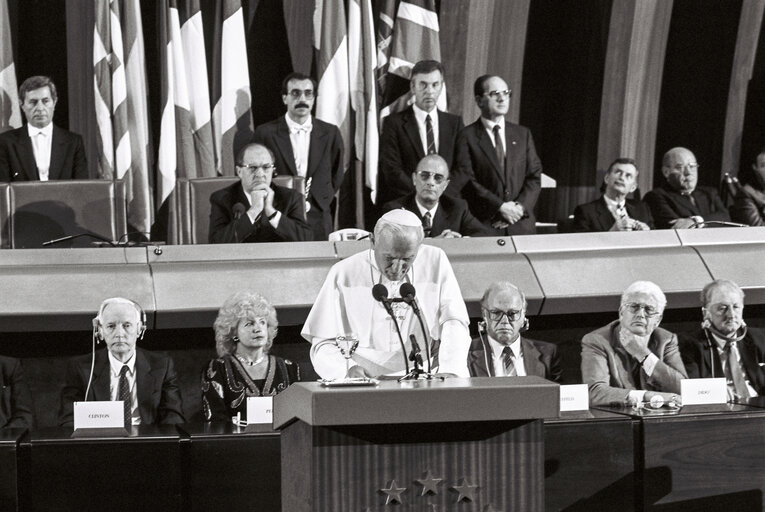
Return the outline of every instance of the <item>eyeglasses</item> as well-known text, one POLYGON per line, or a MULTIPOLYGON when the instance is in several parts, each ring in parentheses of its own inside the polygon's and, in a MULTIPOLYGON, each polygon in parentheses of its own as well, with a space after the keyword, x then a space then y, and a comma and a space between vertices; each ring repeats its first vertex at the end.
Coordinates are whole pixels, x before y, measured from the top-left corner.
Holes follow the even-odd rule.
POLYGON ((484 95, 496 100, 500 97, 504 97, 509 98, 512 96, 512 90, 506 89, 508 90, 500 90, 502 91, 495 90, 487 92, 484 93, 484 95))
POLYGON ((625 303, 622 307, 628 310, 631 314, 636 314, 642 310, 646 317, 650 318, 660 314, 660 311, 656 308, 652 306, 644 304, 638 303, 625 303))
POLYGON ((302 90, 298 89, 294 89, 289 91, 289 95, 294 99, 298 100, 302 96, 309 100, 314 98, 314 90, 310 89, 302 90))
POLYGON ((699 168, 699 164, 695 163, 690 163, 686 164, 676 164, 675 166, 671 167, 671 170, 675 172, 682 172, 686 168, 690 169, 691 171, 695 171, 699 168))
POLYGON ((514 322, 519 319, 523 312, 520 310, 511 310, 513 309, 505 311, 501 310, 485 310, 488 315, 489 319, 495 322, 501 322, 503 317, 505 315, 510 323, 514 322))
POLYGON ((268 164, 258 165, 254 165, 236 164, 244 172, 248 172, 251 176, 255 176, 260 170, 263 174, 267 174, 275 168, 274 164, 270 163, 268 164))
POLYGON ((426 171, 420 171, 416 174, 418 174, 419 178, 424 181, 428 181, 432 177, 436 184, 442 184, 447 178, 442 174, 435 173, 426 171))

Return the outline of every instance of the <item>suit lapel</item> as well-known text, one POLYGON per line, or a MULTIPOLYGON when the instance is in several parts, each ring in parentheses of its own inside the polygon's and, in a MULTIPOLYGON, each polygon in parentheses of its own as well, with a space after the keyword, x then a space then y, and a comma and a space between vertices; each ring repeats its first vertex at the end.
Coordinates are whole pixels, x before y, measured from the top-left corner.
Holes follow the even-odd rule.
POLYGON ((446 114, 436 109, 438 117, 439 127, 439 140, 438 153, 445 158, 447 158, 447 150, 453 143, 451 137, 451 131, 446 120, 446 114))
POLYGON ((53 125, 51 145, 51 151, 49 169, 49 180, 57 180, 61 178, 62 163, 65 151, 65 146, 64 141, 57 127, 53 125))
POLYGON ((324 126, 319 124, 316 119, 313 119, 313 125, 311 131, 310 137, 308 162, 306 178, 313 176, 322 160, 323 153, 326 149, 326 144, 324 143, 324 139, 327 135, 327 131, 324 126))
POLYGON ((155 388, 155 380, 152 374, 152 370, 148 361, 142 351, 136 350, 136 381, 138 401, 142 424, 150 424, 156 421, 153 414, 152 398, 155 388))
POLYGON ((434 233, 439 234, 451 225, 448 216, 449 212, 444 208, 443 204, 439 203, 439 205, 437 209, 434 217, 432 220, 432 228, 431 232, 434 233))
MULTIPOLYGON (((618 320, 611 330, 610 340, 614 360, 613 363, 614 370, 613 375, 614 381, 612 386, 628 389, 630 388, 629 383, 632 381, 631 374, 625 363, 630 356, 625 351, 618 339, 618 333, 620 326, 618 320)), ((636 382, 634 388, 640 389, 640 383, 636 382)))
POLYGON ((19 158, 22 163, 23 171, 27 176, 28 180, 39 180, 39 174, 37 168, 32 142, 29 136, 27 125, 24 125, 19 132, 19 136, 17 141, 18 147, 19 158))
MULTIPOLYGON (((93 380, 91 386, 91 392, 92 400, 99 401, 111 401, 111 377, 110 373, 111 369, 107 353, 107 349, 102 349, 96 353, 96 361, 94 365, 94 371, 93 380)), ((85 368, 86 374, 89 373, 89 368, 85 368)))
POLYGON ((533 375, 545 378, 546 376, 546 370, 544 365, 541 360, 542 355, 530 341, 521 337, 521 342, 523 353, 523 357, 526 375, 533 375))
POLYGON ((279 151, 283 156, 287 169, 277 169, 277 174, 290 174, 297 177, 297 170, 295 164, 295 158, 291 143, 289 128, 288 129, 286 121, 282 116, 278 125, 274 139, 279 150, 279 151))
POLYGON ((604 199, 602 195, 600 199, 596 205, 597 216, 597 220, 600 225, 599 228, 604 231, 610 230, 613 225, 615 220, 604 199))
MULTIPOLYGON (((424 157, 425 155, 416 119, 414 113, 413 108, 409 107, 406 112, 404 118, 404 130, 416 151, 418 161, 424 157)), ((440 141, 440 133, 439 135, 439 143, 440 141)))
POLYGON ((501 169, 493 143, 488 134, 480 118, 476 123, 477 137, 479 146, 484 153, 486 158, 491 162, 492 167, 502 183, 506 184, 506 177, 503 169, 501 169))

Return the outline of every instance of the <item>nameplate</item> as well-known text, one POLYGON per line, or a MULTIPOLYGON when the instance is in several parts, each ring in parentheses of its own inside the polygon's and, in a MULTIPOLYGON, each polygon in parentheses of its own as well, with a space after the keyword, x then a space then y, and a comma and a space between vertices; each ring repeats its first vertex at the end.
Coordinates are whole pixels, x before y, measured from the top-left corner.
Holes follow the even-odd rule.
POLYGON ((247 397, 247 424, 254 424, 273 423, 273 398, 269 396, 270 397, 247 397))
POLYGON ((573 385, 560 385, 560 411, 571 411, 588 410, 589 408, 588 384, 575 384, 573 385))
POLYGON ((124 414, 123 401, 90 401, 86 402, 74 402, 74 429, 124 428, 124 414))
POLYGON ((681 394, 683 406, 688 405, 722 404, 727 403, 728 399, 727 394, 727 384, 725 378, 700 378, 696 379, 681 379, 681 394))

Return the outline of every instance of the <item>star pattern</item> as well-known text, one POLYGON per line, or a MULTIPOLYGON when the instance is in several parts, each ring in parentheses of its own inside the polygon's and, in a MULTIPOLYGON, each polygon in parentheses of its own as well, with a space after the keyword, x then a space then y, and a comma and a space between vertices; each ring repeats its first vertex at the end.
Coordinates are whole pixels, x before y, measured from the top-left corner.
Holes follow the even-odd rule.
POLYGON ((467 479, 463 477, 458 481, 458 485, 455 485, 450 488, 458 493, 456 504, 464 501, 475 502, 475 495, 476 491, 479 486, 476 484, 471 484, 467 479))
POLYGON ((437 485, 443 480, 440 478, 435 478, 430 470, 428 470, 425 475, 424 479, 417 479, 416 482, 423 486, 421 496, 425 496, 429 494, 435 495, 439 494, 438 493, 437 485))
POLYGON ((387 495, 385 505, 396 503, 402 504, 401 494, 406 491, 405 487, 398 488, 395 480, 391 480, 388 488, 383 488, 379 490, 381 492, 387 495))

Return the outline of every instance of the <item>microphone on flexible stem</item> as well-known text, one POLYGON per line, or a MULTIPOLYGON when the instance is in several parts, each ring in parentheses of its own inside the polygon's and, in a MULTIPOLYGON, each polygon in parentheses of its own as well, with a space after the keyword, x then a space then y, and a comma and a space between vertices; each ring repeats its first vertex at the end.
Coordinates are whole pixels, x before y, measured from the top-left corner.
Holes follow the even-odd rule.
POLYGON ((115 247, 120 245, 114 241, 97 234, 91 233, 78 233, 80 234, 71 235, 47 241, 42 243, 42 246, 46 246, 53 245, 63 242, 83 237, 88 237, 96 239, 109 244, 110 246, 115 247))
POLYGON ((419 375, 421 371, 420 368, 422 365, 422 361, 421 350, 414 334, 410 334, 410 340, 412 348, 409 356, 409 360, 413 361, 414 367, 412 371, 415 377, 419 375))
POLYGON ((403 300, 412 307, 412 309, 419 322, 424 339, 425 347, 425 353, 428 364, 428 374, 430 374, 431 370, 430 344, 429 339, 421 313, 419 306, 415 298, 416 292, 415 288, 411 283, 405 282, 400 286, 400 294, 403 300))
POLYGON ((239 243, 236 222, 246 211, 246 208, 240 201, 234 204, 232 209, 235 223, 234 224, 234 242, 239 243))
POLYGON ((388 290, 383 284, 379 283, 373 286, 372 291, 373 298, 377 301, 382 303, 386 311, 392 318, 401 347, 405 365, 405 375, 409 375, 409 368, 405 345, 401 334, 400 329, 391 305, 392 300, 388 298, 388 290))
POLYGON ((705 221, 701 222, 694 223, 693 228, 701 228, 709 226, 714 226, 735 227, 750 227, 749 225, 745 224, 731 222, 725 221, 705 221))

